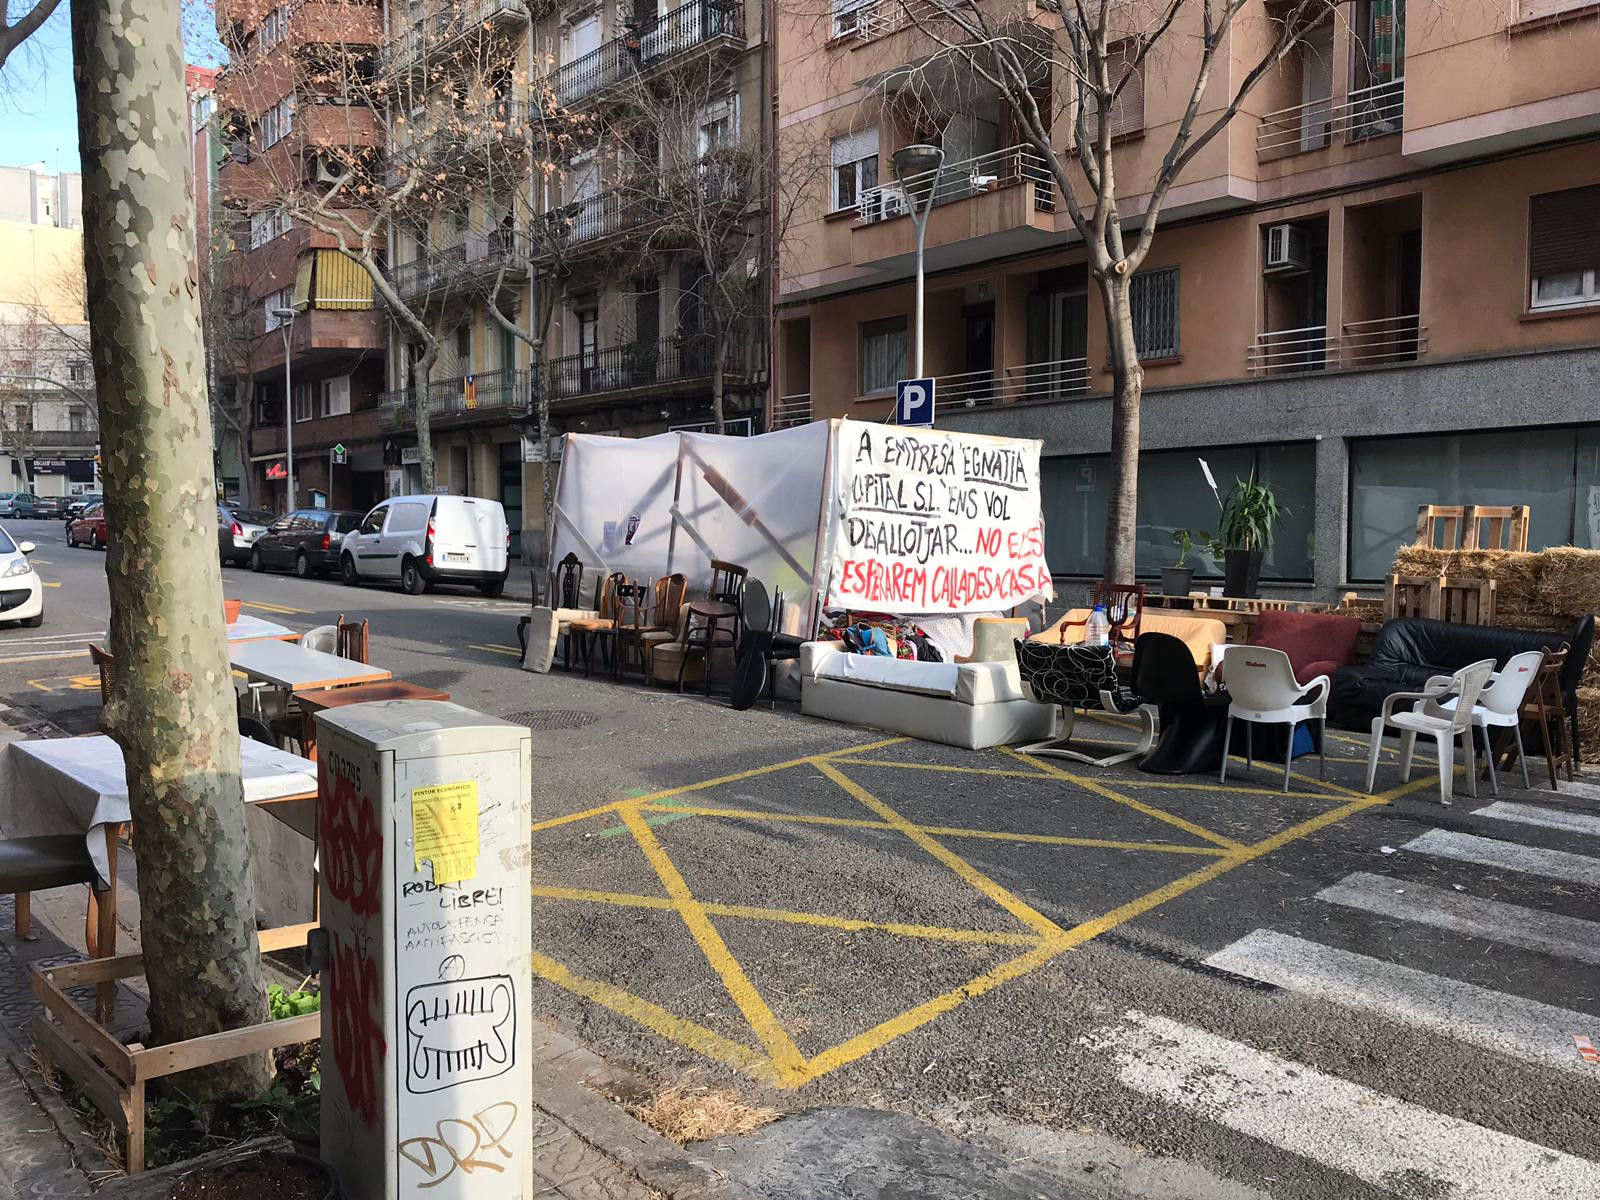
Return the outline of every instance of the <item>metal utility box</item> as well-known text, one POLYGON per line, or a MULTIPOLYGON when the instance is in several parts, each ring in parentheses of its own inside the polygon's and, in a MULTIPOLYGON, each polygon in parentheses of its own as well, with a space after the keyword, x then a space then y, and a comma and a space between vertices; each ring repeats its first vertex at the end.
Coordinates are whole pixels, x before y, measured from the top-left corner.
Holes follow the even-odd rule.
POLYGON ((389 700, 318 713, 320 885, 323 969, 322 1155, 337 1171, 346 1199, 525 1200, 533 1195, 531 1037, 529 1020, 531 763, 529 730, 451 703, 389 700))

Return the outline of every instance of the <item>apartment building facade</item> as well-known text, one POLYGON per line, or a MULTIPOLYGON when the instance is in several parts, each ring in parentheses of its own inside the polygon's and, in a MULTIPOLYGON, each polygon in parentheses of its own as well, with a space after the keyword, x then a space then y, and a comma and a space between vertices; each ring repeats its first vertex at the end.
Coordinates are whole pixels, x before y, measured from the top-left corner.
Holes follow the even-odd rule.
POLYGON ((328 146, 383 148, 385 136, 381 115, 331 84, 327 62, 374 63, 383 40, 382 5, 376 0, 227 0, 216 5, 217 29, 231 60, 215 84, 225 155, 216 176, 222 205, 212 209, 211 237, 225 244, 207 324, 223 358, 218 368, 229 400, 248 422, 252 503, 278 511, 314 506, 362 509, 387 494, 385 442, 380 422, 386 336, 369 277, 338 250, 336 237, 291 219, 284 199, 333 183, 328 146), (291 436, 295 495, 287 492, 291 436))
MULTIPOLYGON (((641 436, 671 428, 711 426, 716 350, 706 313, 709 286, 723 280, 696 256, 695 229, 675 237, 668 215, 689 211, 749 243, 748 228, 765 229, 765 197, 744 194, 733 205, 718 156, 755 155, 769 135, 770 74, 760 7, 737 0, 637 0, 619 5, 566 0, 529 9, 519 0, 418 0, 391 4, 383 62, 405 100, 390 119, 391 157, 401 164, 438 151, 444 129, 481 162, 461 197, 396 226, 390 240, 390 282, 403 303, 429 323, 440 349, 426 395, 439 489, 501 499, 513 530, 540 530, 545 469, 553 471, 562 433, 581 432, 641 436), (550 444, 541 444, 536 413, 541 398, 548 403, 550 444), (669 113, 686 112, 681 132, 669 113)), ((736 304, 740 327, 722 359, 724 407, 730 431, 753 431, 765 412, 767 251, 749 267, 750 312, 736 304)), ((417 487, 416 388, 410 368, 424 350, 399 321, 391 323, 382 426, 400 447, 403 487, 417 487)), ((519 535, 515 546, 532 557, 539 548, 519 535)))
MULTIPOLYGON (((1145 376, 1137 560, 1141 575, 1175 562, 1174 530, 1214 528, 1217 508, 1200 459, 1223 487, 1254 469, 1289 509, 1263 573, 1270 591, 1323 597, 1383 578, 1421 503, 1531 503, 1533 543, 1600 546, 1600 46, 1600 5, 1554 0, 1479 5, 1427 0, 1359 0, 1331 5, 1328 19, 1246 100, 1243 111, 1179 176, 1134 287, 1134 321, 1145 376)), ((781 26, 778 57, 780 145, 828 146, 832 173, 789 227, 775 329, 774 425, 835 416, 884 419, 907 365, 915 237, 889 158, 899 145, 931 141, 945 149, 926 235, 926 373, 938 378, 940 426, 1043 439, 1047 546, 1058 575, 1092 579, 1102 567, 1111 426, 1105 322, 1085 254, 1049 172, 1019 134, 1001 97, 954 69, 906 105, 895 82, 922 74, 935 46, 900 0, 843 0, 824 23, 799 14, 781 26)), ((1121 215, 1136 220, 1185 103, 1193 65, 1155 61, 1130 83, 1114 114, 1121 215)), ((1263 24, 1238 26, 1217 73, 1235 82, 1260 53, 1263 24)), ((1040 79, 1041 111, 1056 113, 1052 145, 1066 145, 1071 106, 1048 103, 1066 81, 1040 79)), ((1229 99, 1214 85, 1202 101, 1202 123, 1229 99)))

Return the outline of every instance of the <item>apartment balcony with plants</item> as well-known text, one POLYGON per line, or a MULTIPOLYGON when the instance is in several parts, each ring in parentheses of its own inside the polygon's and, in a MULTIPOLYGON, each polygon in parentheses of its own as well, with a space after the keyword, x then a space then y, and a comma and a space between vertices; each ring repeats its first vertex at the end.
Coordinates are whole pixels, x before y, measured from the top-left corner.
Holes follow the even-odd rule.
POLYGON ((455 62, 467 60, 483 39, 517 34, 527 26, 528 10, 525 0, 408 0, 389 4, 390 31, 380 56, 380 67, 391 75, 429 81, 438 71, 450 69, 455 62))

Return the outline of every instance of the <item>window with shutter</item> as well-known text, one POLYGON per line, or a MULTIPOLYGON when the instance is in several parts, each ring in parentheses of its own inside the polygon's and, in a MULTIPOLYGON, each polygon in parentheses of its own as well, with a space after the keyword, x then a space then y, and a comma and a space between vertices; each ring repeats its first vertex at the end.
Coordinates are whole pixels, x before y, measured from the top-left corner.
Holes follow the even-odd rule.
POLYGON ((1531 307, 1539 310, 1600 304, 1600 184, 1532 196, 1530 203, 1529 255, 1531 307))
MULTIPOLYGON (((1137 40, 1126 39, 1107 46, 1107 77, 1114 89, 1122 82, 1121 90, 1112 101, 1108 126, 1109 136, 1115 139, 1142 132, 1145 127, 1143 66, 1135 67, 1138 51, 1137 40)), ((1093 107, 1090 116, 1091 136, 1094 129, 1093 107)))
POLYGON ((1591 7, 1595 0, 1519 0, 1517 7, 1517 18, 1519 22, 1535 21, 1591 7))

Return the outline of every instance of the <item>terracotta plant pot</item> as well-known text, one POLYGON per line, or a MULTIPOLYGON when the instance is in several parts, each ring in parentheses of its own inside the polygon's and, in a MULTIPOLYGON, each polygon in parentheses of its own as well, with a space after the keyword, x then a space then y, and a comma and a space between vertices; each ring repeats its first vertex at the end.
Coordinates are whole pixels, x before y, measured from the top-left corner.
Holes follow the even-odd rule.
POLYGON ((229 625, 236 623, 240 615, 242 601, 238 599, 224 599, 225 623, 229 625))

